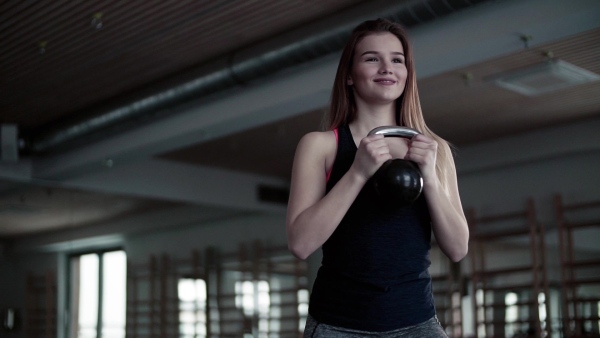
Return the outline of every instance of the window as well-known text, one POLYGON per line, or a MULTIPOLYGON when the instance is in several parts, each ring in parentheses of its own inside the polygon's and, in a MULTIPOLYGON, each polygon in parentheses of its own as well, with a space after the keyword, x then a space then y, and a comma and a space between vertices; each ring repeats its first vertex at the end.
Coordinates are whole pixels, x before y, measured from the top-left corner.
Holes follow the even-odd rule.
POLYGON ((271 297, 270 296, 270 283, 264 280, 258 281, 239 281, 235 283, 235 295, 236 293, 235 303, 237 308, 242 310, 245 315, 250 318, 254 316, 258 316, 258 329, 259 337, 266 337, 270 329, 269 325, 271 297))
MULTIPOLYGON (((307 319, 308 313, 309 291, 306 289, 284 288, 281 283, 285 283, 285 278, 279 278, 273 277, 270 282, 266 280, 240 281, 235 281, 235 306, 248 318, 257 318, 257 333, 259 338, 267 338, 284 337, 292 333, 296 334, 303 331, 307 319), (298 314, 298 320, 290 327, 287 322, 291 320, 295 317, 294 313, 298 314)), ((247 333, 244 337, 250 337, 251 335, 247 333)))
POLYGON ((305 327, 308 315, 309 303, 309 298, 310 298, 308 289, 299 289, 297 293, 298 304, 299 324, 298 322, 299 327, 298 328, 300 332, 303 332, 305 327))
POLYGON ((519 313, 518 296, 515 292, 510 292, 505 295, 505 303, 506 307, 505 312, 505 320, 506 324, 505 333, 511 337, 518 333, 519 326, 518 322, 519 318, 519 313))
POLYGON ((485 301, 485 291, 482 289, 477 289, 475 292, 475 299, 477 306, 475 315, 476 317, 476 323, 479 323, 476 328, 478 336, 485 337, 486 335, 485 314, 486 316, 485 301))
POLYGON ((179 280, 178 285, 179 311, 179 329, 180 337, 188 338, 204 338, 207 334, 207 318, 206 313, 207 293, 206 282, 202 279, 184 278, 179 280))
POLYGON ((70 324, 69 333, 71 338, 125 338, 126 302, 126 255, 123 250, 89 253, 70 257, 70 273, 71 277, 70 292, 70 324))
MULTIPOLYGON (((517 336, 521 334, 525 334, 528 332, 535 331, 535 328, 530 326, 527 324, 523 325, 527 318, 528 312, 527 303, 527 299, 524 298, 523 294, 520 295, 514 292, 510 292, 506 294, 504 299, 505 303, 505 332, 508 337, 517 336), (524 312, 522 308, 526 309, 524 312)), ((546 303, 546 295, 541 291, 537 296, 538 312, 539 321, 541 324, 542 331, 546 330, 546 323, 547 317, 545 301, 546 303)))

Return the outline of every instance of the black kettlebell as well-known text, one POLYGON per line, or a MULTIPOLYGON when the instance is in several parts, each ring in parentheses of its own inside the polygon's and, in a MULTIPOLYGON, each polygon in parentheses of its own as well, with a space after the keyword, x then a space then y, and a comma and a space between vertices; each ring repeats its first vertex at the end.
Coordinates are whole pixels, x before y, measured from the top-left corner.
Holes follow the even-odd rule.
MULTIPOLYGON (((385 161, 372 177, 373 186, 378 195, 389 205, 397 205, 404 206, 409 205, 415 201, 421 194, 423 187, 423 180, 417 164, 411 161, 402 159, 392 159, 385 161)), ((401 137, 409 139, 421 133, 416 130, 407 127, 389 126, 385 126, 376 128, 369 132, 368 136, 375 135, 383 135, 386 137, 401 137)))

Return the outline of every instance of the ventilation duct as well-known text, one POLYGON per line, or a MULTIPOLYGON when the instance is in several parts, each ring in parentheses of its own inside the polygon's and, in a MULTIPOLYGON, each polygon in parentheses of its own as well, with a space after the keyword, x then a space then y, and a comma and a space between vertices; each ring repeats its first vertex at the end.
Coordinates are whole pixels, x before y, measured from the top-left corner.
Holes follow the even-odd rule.
MULTIPOLYGON (((272 40, 247 50, 241 50, 221 59, 227 59, 231 62, 226 66, 205 65, 203 69, 212 69, 195 79, 159 92, 126 105, 102 113, 86 120, 50 131, 39 137, 33 137, 25 150, 32 153, 52 152, 75 146, 91 140, 104 137, 109 134, 139 125, 139 119, 148 120, 168 113, 165 109, 180 105, 193 98, 196 99, 220 92, 273 74, 277 72, 341 50, 355 25, 368 18, 364 18, 330 29, 331 23, 337 21, 331 18, 314 25, 322 28, 318 34, 314 34, 287 45, 279 44, 279 48, 265 50, 267 46, 276 45, 272 40)), ((406 27, 412 27, 490 0, 421 0, 417 1, 408 1, 385 14, 381 13, 379 17, 389 19, 402 24, 406 27)), ((280 36, 278 41, 287 41, 280 36)))

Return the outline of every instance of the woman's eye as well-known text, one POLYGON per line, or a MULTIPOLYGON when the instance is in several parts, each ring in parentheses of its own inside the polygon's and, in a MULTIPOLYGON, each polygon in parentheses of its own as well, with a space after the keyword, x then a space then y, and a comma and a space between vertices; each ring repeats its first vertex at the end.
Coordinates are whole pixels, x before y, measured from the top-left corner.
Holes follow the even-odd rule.
POLYGON ((378 61, 378 59, 373 57, 372 58, 368 58, 364 61, 370 62, 374 62, 378 61))
POLYGON ((396 63, 402 63, 405 61, 402 59, 394 59, 393 62, 396 63))

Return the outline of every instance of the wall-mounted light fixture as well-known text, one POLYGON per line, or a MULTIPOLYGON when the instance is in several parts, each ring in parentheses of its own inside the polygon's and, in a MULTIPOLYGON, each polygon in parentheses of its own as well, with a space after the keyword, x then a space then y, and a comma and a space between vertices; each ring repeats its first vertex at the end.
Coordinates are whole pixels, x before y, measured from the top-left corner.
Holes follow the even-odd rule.
POLYGON ((561 60, 551 59, 550 60, 527 67, 491 77, 486 79, 501 87, 528 96, 535 96, 548 93, 586 83, 600 80, 600 75, 561 60))

